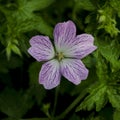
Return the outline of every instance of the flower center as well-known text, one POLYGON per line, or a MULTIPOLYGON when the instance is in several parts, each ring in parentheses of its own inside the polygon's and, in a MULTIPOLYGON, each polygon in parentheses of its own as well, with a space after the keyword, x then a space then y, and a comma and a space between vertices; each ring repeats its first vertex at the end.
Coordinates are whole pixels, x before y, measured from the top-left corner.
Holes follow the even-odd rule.
POLYGON ((64 57, 64 56, 62 52, 58 53, 57 54, 57 58, 60 62, 64 57))

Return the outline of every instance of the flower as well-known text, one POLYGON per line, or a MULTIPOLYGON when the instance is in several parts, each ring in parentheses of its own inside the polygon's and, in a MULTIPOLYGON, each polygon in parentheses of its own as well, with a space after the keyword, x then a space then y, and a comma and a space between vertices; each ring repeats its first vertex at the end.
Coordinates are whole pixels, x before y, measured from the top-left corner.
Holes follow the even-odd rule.
POLYGON ((81 81, 86 79, 88 75, 88 70, 82 62, 81 59, 83 58, 94 51, 97 47, 93 45, 94 39, 92 35, 88 34, 86 34, 76 35, 76 28, 75 24, 71 21, 69 19, 69 21, 61 23, 58 23, 55 27, 53 35, 54 37, 54 45, 56 46, 53 46, 48 36, 37 35, 33 37, 30 39, 30 43, 31 47, 28 50, 29 54, 38 61, 45 61, 47 62, 43 64, 41 70, 39 74, 39 83, 43 85, 45 89, 50 89, 54 88, 60 84, 61 76, 63 76, 71 82, 76 85, 78 85, 81 81))

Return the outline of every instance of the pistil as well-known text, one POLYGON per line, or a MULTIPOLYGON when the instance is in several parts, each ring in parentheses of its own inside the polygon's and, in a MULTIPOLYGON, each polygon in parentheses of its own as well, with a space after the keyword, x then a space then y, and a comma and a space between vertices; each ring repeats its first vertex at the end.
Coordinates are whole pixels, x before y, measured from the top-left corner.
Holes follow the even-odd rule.
POLYGON ((62 52, 58 53, 57 54, 57 58, 60 62, 64 57, 64 56, 62 52))

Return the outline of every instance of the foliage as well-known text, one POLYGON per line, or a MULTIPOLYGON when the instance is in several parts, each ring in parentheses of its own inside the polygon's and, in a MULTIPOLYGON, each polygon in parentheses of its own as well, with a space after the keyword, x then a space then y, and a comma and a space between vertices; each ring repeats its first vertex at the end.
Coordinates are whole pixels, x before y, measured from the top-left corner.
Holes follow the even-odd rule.
POLYGON ((73 120, 120 120, 120 50, 120 5, 119 7, 120 1, 118 0, 50 0, 0 0, 0 119, 5 120, 58 120, 62 119, 73 120), (86 57, 83 61, 89 70, 89 75, 87 80, 81 82, 81 84, 77 86, 73 85, 64 78, 62 78, 60 87, 48 91, 44 89, 42 85, 39 85, 38 81, 38 77, 39 73, 42 63, 36 62, 33 58, 29 56, 27 50, 29 47, 29 39, 35 35, 40 34, 48 36, 53 40, 53 30, 56 23, 68 20, 73 20, 75 23, 79 34, 84 32, 89 33, 93 35, 95 39, 95 43, 98 48, 93 54, 86 57))

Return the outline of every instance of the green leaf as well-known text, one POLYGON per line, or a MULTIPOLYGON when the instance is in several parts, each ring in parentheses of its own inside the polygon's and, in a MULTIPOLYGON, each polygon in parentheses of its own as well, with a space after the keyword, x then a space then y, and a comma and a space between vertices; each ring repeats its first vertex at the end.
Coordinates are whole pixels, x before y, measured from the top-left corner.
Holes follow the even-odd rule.
POLYGON ((119 89, 119 93, 117 89, 118 87, 117 85, 117 88, 116 89, 112 87, 109 87, 106 92, 107 92, 108 97, 109 101, 112 105, 113 107, 119 110, 120 110, 120 93, 119 95, 120 91, 119 89))
POLYGON ((8 60, 10 60, 11 54, 11 46, 7 46, 9 47, 6 47, 6 55, 8 60))
POLYGON ((18 38, 19 44, 19 46, 21 53, 25 53, 28 57, 29 56, 28 51, 28 47, 29 49, 30 45, 28 41, 29 41, 29 37, 23 34, 20 34, 18 38))
POLYGON ((113 120, 120 120, 120 110, 115 110, 114 114, 113 115, 113 120))
POLYGON ((34 11, 39 10, 41 10, 45 8, 54 2, 54 0, 38 0, 40 1, 34 0, 17 0, 17 4, 16 2, 12 3, 9 4, 9 7, 1 6, 0 4, 0 9, 5 16, 6 17, 6 21, 2 24, 4 25, 3 28, 5 28, 5 32, 2 32, 1 36, 0 34, 0 38, 2 38, 2 36, 6 36, 2 39, 4 39, 3 43, 6 48, 7 57, 10 59, 11 54, 11 50, 15 53, 21 56, 21 52, 20 50, 22 49, 26 53, 27 47, 28 46, 24 46, 24 50, 23 48, 23 47, 20 46, 21 48, 18 48, 18 46, 17 47, 15 42, 14 44, 14 40, 17 40, 17 46, 20 43, 24 43, 24 39, 22 39, 22 37, 24 33, 32 31, 38 31, 38 34, 45 34, 50 36, 51 38, 52 36, 52 28, 47 22, 47 20, 44 20, 42 16, 35 14, 34 11), (11 11, 10 6, 16 6, 16 9, 12 10, 11 11), (8 43, 10 43, 12 44, 8 46, 8 43))
POLYGON ((22 55, 19 48, 17 47, 18 41, 16 40, 12 41, 13 42, 9 41, 7 46, 6 49, 6 54, 9 61, 10 59, 12 50, 15 54, 16 54, 20 56, 22 56, 22 55))
POLYGON ((37 10, 41 10, 47 7, 55 1, 56 0, 38 0, 40 1, 36 0, 27 0, 27 5, 29 9, 29 10, 33 11, 37 10))
POLYGON ((17 22, 18 21, 23 20, 24 22, 24 20, 32 18, 33 12, 37 10, 41 10, 47 7, 55 1, 53 0, 38 0, 40 1, 36 0, 17 0, 17 9, 13 11, 7 11, 5 12, 6 14, 7 15, 11 13, 12 12, 14 12, 14 14, 12 14, 12 17, 16 17, 17 22))
POLYGON ((113 7, 111 7, 108 3, 107 5, 107 1, 105 5, 103 8, 102 8, 98 10, 97 19, 99 24, 97 29, 99 30, 102 29, 100 30, 105 30, 108 35, 109 33, 111 37, 117 36, 120 31, 119 30, 117 27, 116 14, 115 9, 114 11, 113 7))
POLYGON ((112 71, 120 69, 120 62, 119 58, 120 54, 119 49, 120 51, 120 45, 117 40, 109 40, 109 38, 106 39, 108 40, 102 40, 102 39, 97 41, 97 45, 99 50, 103 56, 104 58, 105 56, 106 60, 110 62, 112 66, 112 70, 114 70, 112 71))
POLYGON ((13 119, 17 119, 22 117, 28 110, 29 109, 31 108, 34 102, 32 99, 31 92, 31 90, 29 90, 23 93, 24 92, 16 92, 14 89, 8 88, 4 90, 0 95, 0 111, 11 117, 13 117, 13 119))
POLYGON ((120 1, 118 0, 110 0, 110 4, 114 9, 114 10, 118 11, 115 13, 117 13, 120 18, 120 8, 119 4, 120 6, 120 1))
POLYGON ((37 10, 41 10, 47 7, 55 1, 53 0, 38 0, 40 1, 36 0, 16 0, 18 1, 19 9, 29 11, 27 12, 32 12, 37 10))
MULTIPOLYGON (((98 80, 102 83, 106 83, 107 82, 109 78, 108 73, 108 68, 107 63, 105 59, 105 57, 104 59, 98 50, 95 55, 97 60, 96 69, 97 74, 98 78, 98 80)), ((99 49, 99 48, 98 47, 98 49, 99 49)))
POLYGON ((11 49, 13 52, 20 56, 22 56, 22 55, 19 48, 14 44, 12 44, 11 49))
POLYGON ((100 111, 104 106, 106 103, 106 91, 107 87, 104 85, 100 85, 96 87, 90 91, 90 95, 87 96, 81 104, 77 107, 76 111, 79 111, 83 109, 84 110, 89 110, 89 111, 95 107, 96 105, 96 111, 100 111))
POLYGON ((32 30, 37 30, 42 33, 45 34, 46 32, 46 35, 51 35, 52 31, 52 28, 46 23, 48 22, 45 22, 41 16, 38 16, 32 13, 35 10, 42 9, 46 7, 55 1, 53 0, 38 0, 40 1, 36 0, 18 0, 19 3, 17 4, 20 4, 18 9, 15 14, 15 11, 14 13, 14 17, 13 15, 12 19, 16 19, 17 20, 17 24, 16 29, 19 30, 17 31, 21 33, 26 32, 32 30), (19 19, 17 18, 20 17, 19 19))
POLYGON ((89 0, 76 0, 76 9, 82 9, 90 11, 93 11, 95 8, 91 1, 89 0))
POLYGON ((27 19, 25 20, 20 22, 20 25, 17 26, 18 32, 17 30, 18 34, 23 33, 34 30, 36 30, 41 33, 44 34, 45 34, 52 37, 52 34, 53 28, 47 24, 47 22, 40 16, 33 15, 31 19, 27 19))

